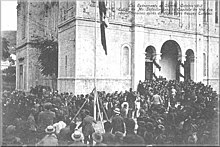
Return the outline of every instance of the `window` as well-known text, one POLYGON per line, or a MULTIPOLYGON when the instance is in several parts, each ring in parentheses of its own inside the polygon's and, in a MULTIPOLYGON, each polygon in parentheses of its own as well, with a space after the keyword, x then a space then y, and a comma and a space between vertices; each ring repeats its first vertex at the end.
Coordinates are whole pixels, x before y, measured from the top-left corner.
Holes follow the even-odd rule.
POLYGON ((178 15, 177 10, 177 0, 175 0, 174 3, 174 15, 178 15))
POLYGON ((164 13, 164 0, 161 0, 161 14, 164 13))
POLYGON ((206 59, 206 55, 207 54, 203 53, 203 76, 206 76, 207 68, 206 61, 207 63, 206 59))
POLYGON ((20 76, 23 76, 23 65, 20 65, 19 70, 20 72, 20 76))
POLYGON ((67 54, 65 57, 65 71, 67 77, 67 54))
POLYGON ((121 68, 123 72, 122 72, 124 77, 125 76, 126 76, 130 74, 130 71, 129 73, 130 69, 130 65, 129 67, 130 62, 129 59, 130 61, 130 56, 129 49, 126 45, 123 49, 122 54, 122 68, 121 68))
POLYGON ((23 84, 23 65, 19 65, 19 89, 22 89, 24 85, 23 84))
POLYGON ((219 5, 218 0, 215 0, 215 23, 218 23, 219 20, 218 19, 219 15, 218 17, 219 10, 218 12, 219 5))
POLYGON ((179 14, 178 11, 178 4, 179 6, 178 0, 161 0, 161 5, 160 3, 161 7, 161 14, 165 14, 163 13, 170 15, 178 15, 179 14))
POLYGON ((204 11, 203 16, 203 22, 207 22, 208 20, 208 15, 206 14, 207 12, 208 4, 208 0, 203 0, 203 7, 204 11))
POLYGON ((26 3, 24 2, 20 3, 22 4, 22 13, 23 11, 22 20, 22 32, 21 33, 22 39, 24 39, 26 34, 26 3))
POLYGON ((169 14, 172 15, 173 13, 173 4, 172 0, 169 0, 169 14))

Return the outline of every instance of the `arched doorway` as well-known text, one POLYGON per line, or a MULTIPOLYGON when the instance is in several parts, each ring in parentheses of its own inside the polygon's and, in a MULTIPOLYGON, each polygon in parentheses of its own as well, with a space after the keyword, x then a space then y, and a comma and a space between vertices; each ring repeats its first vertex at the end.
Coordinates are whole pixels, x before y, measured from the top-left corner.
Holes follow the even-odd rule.
POLYGON ((178 61, 181 61, 181 55, 182 57, 181 49, 179 45, 176 41, 172 40, 168 40, 162 45, 161 52, 162 56, 161 54, 160 66, 161 64, 161 75, 162 77, 167 79, 168 80, 175 80, 173 79, 179 80, 180 76, 180 65, 178 61))
POLYGON ((145 80, 152 79, 153 77, 153 60, 155 57, 156 50, 155 49, 153 46, 148 46, 145 51, 145 80))
POLYGON ((186 60, 184 64, 184 72, 185 80, 192 79, 190 80, 194 80, 194 53, 192 49, 188 49, 186 52, 186 60))

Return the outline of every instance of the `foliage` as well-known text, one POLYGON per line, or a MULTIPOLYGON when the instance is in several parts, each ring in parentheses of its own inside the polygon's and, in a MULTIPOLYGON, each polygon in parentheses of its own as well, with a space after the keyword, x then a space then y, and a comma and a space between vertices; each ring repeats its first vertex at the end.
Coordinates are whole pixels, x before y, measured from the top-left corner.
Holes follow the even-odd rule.
POLYGON ((54 76, 58 77, 58 42, 52 38, 52 39, 36 37, 35 41, 34 39, 32 44, 35 48, 39 49, 39 58, 38 56, 39 67, 41 71, 42 74, 46 76, 54 76))
POLYGON ((2 73, 2 79, 6 82, 15 82, 16 78, 16 67, 14 66, 9 66, 9 67, 3 70, 2 73))
POLYGON ((1 38, 2 44, 2 59, 5 60, 10 57, 9 48, 9 42, 6 38, 2 37, 4 38, 1 38))

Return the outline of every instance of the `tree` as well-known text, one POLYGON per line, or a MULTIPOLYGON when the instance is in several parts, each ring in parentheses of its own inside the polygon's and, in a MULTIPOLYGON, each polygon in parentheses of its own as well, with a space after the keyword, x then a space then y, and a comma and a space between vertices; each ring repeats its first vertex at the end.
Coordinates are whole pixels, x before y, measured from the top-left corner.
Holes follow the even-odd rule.
POLYGON ((9 82, 15 82, 16 78, 16 67, 14 66, 9 66, 9 67, 3 70, 2 73, 2 77, 4 81, 9 82))
POLYGON ((57 79, 58 75, 58 42, 53 39, 54 38, 50 39, 46 38, 46 39, 38 37, 36 37, 35 41, 34 39, 32 46, 38 49, 39 49, 39 58, 38 56, 39 67, 41 71, 42 74, 46 76, 55 76, 57 79))
POLYGON ((9 66, 9 67, 3 70, 2 73, 3 87, 4 91, 5 89, 10 90, 14 90, 16 85, 16 67, 14 66, 9 66))
POLYGON ((6 38, 2 37, 1 39, 2 43, 2 59, 5 60, 10 57, 9 48, 9 42, 6 38))

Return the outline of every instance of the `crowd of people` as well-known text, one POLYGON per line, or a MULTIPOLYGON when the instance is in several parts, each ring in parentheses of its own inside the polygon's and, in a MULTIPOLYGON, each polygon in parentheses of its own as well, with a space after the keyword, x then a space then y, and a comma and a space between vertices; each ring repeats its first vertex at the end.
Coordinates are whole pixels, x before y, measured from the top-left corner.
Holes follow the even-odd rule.
POLYGON ((100 111, 103 115, 96 120, 93 115, 94 97, 94 91, 85 95, 73 95, 73 93, 60 93, 57 91, 51 92, 49 87, 39 86, 32 88, 29 94, 20 91, 6 92, 3 93, 3 145, 23 144, 28 145, 33 144, 37 146, 46 145, 71 145, 69 146, 88 145, 102 146, 111 145, 117 146, 124 145, 164 145, 199 144, 218 144, 218 139, 219 111, 218 107, 219 103, 219 95, 209 86, 191 81, 181 81, 160 79, 158 80, 147 80, 138 84, 137 91, 131 88, 127 91, 122 92, 116 91, 113 93, 107 93, 104 91, 97 91, 99 101, 100 111), (95 131, 94 124, 101 120, 104 124, 104 132, 95 131), (76 123, 81 121, 81 124, 76 123))

